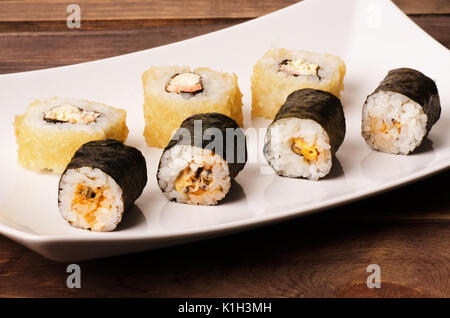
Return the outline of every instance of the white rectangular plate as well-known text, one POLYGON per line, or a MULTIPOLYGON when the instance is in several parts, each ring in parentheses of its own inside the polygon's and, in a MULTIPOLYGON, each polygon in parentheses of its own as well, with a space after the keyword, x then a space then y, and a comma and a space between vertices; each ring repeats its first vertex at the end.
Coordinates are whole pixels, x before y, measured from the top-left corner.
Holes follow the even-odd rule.
POLYGON ((400 10, 387 0, 360 1, 354 0, 309 0, 237 26, 178 43, 108 59, 58 68, 0 76, 0 104, 2 108, 0 119, 1 150, 0 163, 1 178, 0 191, 0 233, 51 259, 62 261, 73 261, 136 252, 205 238, 242 230, 338 205, 405 184, 449 167, 450 163, 450 142, 448 128, 450 124, 450 76, 450 52, 430 37, 405 16, 400 10), (130 135, 127 144, 140 148, 147 160, 149 181, 142 196, 136 201, 136 207, 126 212, 124 219, 116 231, 105 233, 95 233, 73 228, 61 218, 57 206, 57 188, 58 176, 33 173, 18 166, 13 125, 14 115, 23 113, 31 101, 52 96, 63 96, 87 99, 125 108, 130 135), (141 74, 152 64, 175 64, 210 67, 214 69, 237 73, 244 97, 245 123, 249 139, 249 162, 237 179, 240 186, 234 187, 229 197, 221 205, 210 207, 191 206, 167 201, 156 184, 156 169, 162 150, 147 147, 142 136, 143 126, 141 74), (262 140, 264 129, 256 134, 254 129, 267 127, 268 121, 250 119, 250 79, 252 67, 268 48, 279 47, 329 53, 342 57, 348 67, 342 99, 347 123, 347 136, 337 155, 338 160, 334 165, 330 176, 318 182, 280 177, 273 174, 262 156, 262 140), (360 136, 361 107, 367 95, 371 93, 389 70, 398 67, 411 67, 421 71, 436 81, 441 97, 442 115, 419 150, 410 156, 397 156, 371 151, 360 136))

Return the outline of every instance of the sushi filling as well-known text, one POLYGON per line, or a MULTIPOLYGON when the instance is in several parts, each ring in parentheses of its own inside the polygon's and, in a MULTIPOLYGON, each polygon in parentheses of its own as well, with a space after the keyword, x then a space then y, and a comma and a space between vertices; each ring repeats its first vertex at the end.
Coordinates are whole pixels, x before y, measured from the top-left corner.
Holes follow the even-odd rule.
POLYGON ((96 220, 95 216, 95 212, 100 208, 111 209, 111 205, 108 201, 104 195, 105 190, 110 190, 105 187, 97 187, 93 189, 85 184, 78 184, 75 192, 74 197, 71 208, 82 216, 89 224, 93 224, 96 220))
POLYGON ((227 162, 221 157, 210 150, 187 145, 177 145, 164 153, 162 157, 160 167, 158 171, 158 182, 165 195, 171 200, 190 204, 205 205, 213 205, 224 198, 230 189, 231 184, 227 162))
POLYGON ((279 63, 279 71, 286 73, 295 77, 300 76, 312 76, 320 78, 318 74, 319 66, 313 63, 307 63, 301 59, 296 59, 292 60, 286 59, 279 63))
POLYGON ((110 231, 114 229, 121 220, 123 210, 122 191, 115 181, 108 175, 96 168, 86 167, 68 170, 61 179, 60 187, 59 200, 60 210, 66 220, 73 226, 94 231, 110 231))
POLYGON ((195 172, 189 166, 182 171, 175 181, 175 189, 180 193, 189 193, 193 195, 199 195, 203 194, 207 191, 208 187, 213 181, 211 174, 212 172, 211 167, 208 165, 204 167, 199 167, 195 172))
POLYGON ((166 91, 170 93, 178 93, 176 94, 185 93, 189 93, 194 95, 203 91, 203 86, 201 76, 195 73, 191 72, 187 72, 183 73, 175 74, 169 81, 166 86, 166 91))
POLYGON ((362 129, 362 135, 368 144, 374 149, 389 153, 400 154, 407 154, 415 149, 421 143, 426 131, 427 117, 421 106, 403 95, 392 92, 382 91, 369 96, 363 108, 362 129))
MULTIPOLYGON (((395 120, 396 119, 391 119, 390 123, 386 124, 385 120, 381 120, 381 126, 380 131, 385 134, 389 134, 392 129, 396 129, 398 134, 402 133, 401 132, 401 123, 395 120)), ((369 116, 370 125, 372 131, 377 131, 378 129, 379 124, 380 120, 376 118, 369 116)))
POLYGON ((315 142, 312 146, 302 140, 301 138, 291 138, 291 150, 295 153, 304 157, 304 159, 310 162, 316 161, 320 153, 317 148, 315 142))
POLYGON ((102 114, 94 111, 86 111, 78 107, 71 105, 67 104, 63 104, 52 108, 44 114, 44 120, 48 122, 55 123, 68 123, 75 124, 79 123, 88 124, 97 121, 95 120, 102 114))
POLYGON ((295 118, 285 118, 277 121, 268 129, 265 138, 264 154, 267 160, 274 170, 280 175, 288 177, 301 177, 316 180, 328 174, 331 168, 332 164, 331 148, 329 144, 329 139, 328 135, 321 125, 312 120, 295 118))

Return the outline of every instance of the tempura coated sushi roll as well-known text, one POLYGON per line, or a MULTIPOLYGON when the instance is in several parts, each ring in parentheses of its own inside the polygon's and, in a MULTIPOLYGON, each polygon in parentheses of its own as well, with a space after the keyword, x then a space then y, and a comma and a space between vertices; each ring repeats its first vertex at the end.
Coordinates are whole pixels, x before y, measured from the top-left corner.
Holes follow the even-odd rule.
POLYGON ((311 88, 318 89, 330 92, 338 97, 343 89, 343 81, 346 70, 345 64, 339 57, 328 54, 313 53, 304 51, 294 51, 281 48, 269 50, 256 64, 253 69, 253 74, 251 79, 252 101, 252 116, 257 117, 274 118, 278 110, 285 101, 288 95, 296 90, 304 88, 311 88))
POLYGON ((125 145, 117 140, 109 139, 88 142, 80 147, 76 152, 59 180, 58 205, 61 214, 72 226, 93 231, 113 231, 121 221, 123 212, 130 208, 142 193, 147 181, 146 162, 140 151, 135 148, 125 145))
POLYGON ((36 171, 49 170, 59 174, 63 171, 77 149, 86 142, 93 140, 112 138, 122 141, 126 140, 128 133, 128 129, 126 125, 126 111, 102 104, 80 99, 55 97, 43 100, 38 100, 30 104, 24 114, 16 116, 14 124, 18 147, 18 161, 24 167, 36 171))
POLYGON ((417 70, 406 68, 398 68, 390 71, 371 95, 368 96, 362 110, 362 136, 371 148, 387 153, 407 155, 418 147, 440 117, 441 109, 437 87, 434 81, 417 70))
POLYGON ((313 89, 301 89, 290 94, 284 104, 279 110, 274 120, 268 127, 265 138, 264 155, 270 165, 279 175, 289 177, 301 177, 316 180, 327 175, 331 169, 334 156, 344 139, 346 130, 343 108, 339 99, 331 93, 313 89))
POLYGON ((218 113, 195 114, 184 120, 170 142, 166 147, 161 157, 157 174, 158 185, 168 199, 183 203, 203 205, 214 205, 225 197, 229 191, 233 180, 244 167, 247 159, 246 138, 244 132, 232 118, 218 113))
POLYGON ((242 95, 239 89, 236 76, 211 70, 207 68, 197 68, 192 71, 189 67, 175 66, 153 66, 142 75, 145 101, 144 106, 145 129, 144 134, 148 146, 165 147, 170 140, 172 135, 180 125, 184 119, 194 114, 200 113, 217 112, 233 118, 239 125, 243 125, 242 102, 242 95))

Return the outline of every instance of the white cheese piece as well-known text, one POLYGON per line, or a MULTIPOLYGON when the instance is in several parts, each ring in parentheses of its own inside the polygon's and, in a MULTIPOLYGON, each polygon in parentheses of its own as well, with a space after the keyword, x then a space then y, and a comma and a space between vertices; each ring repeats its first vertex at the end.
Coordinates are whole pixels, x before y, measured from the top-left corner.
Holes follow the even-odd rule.
POLYGON ((78 123, 83 123, 87 124, 96 120, 101 114, 93 111, 85 111, 75 106, 68 104, 64 104, 59 106, 54 107, 44 114, 44 119, 52 121, 68 122, 73 124, 78 123))
POLYGON ((290 74, 300 76, 300 75, 305 76, 317 76, 318 74, 318 70, 319 66, 317 64, 311 63, 306 63, 302 60, 301 59, 297 59, 295 60, 289 60, 285 62, 283 62, 280 66, 280 70, 290 74))

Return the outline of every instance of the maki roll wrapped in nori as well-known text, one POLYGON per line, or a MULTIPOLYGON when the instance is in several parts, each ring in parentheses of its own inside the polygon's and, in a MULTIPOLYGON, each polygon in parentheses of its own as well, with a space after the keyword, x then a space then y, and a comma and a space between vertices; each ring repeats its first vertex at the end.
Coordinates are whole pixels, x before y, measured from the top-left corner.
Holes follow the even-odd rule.
POLYGON ((230 189, 233 180, 244 167, 247 159, 246 136, 234 119, 219 113, 205 113, 192 115, 183 121, 181 125, 165 148, 160 160, 157 176, 158 185, 168 199, 183 203, 203 205, 215 205, 226 196, 230 189))
POLYGON ((61 177, 59 182, 58 203, 59 209, 63 217, 73 226, 94 231, 111 231, 121 222, 123 212, 131 207, 135 201, 142 193, 147 181, 147 172, 145 159, 138 149, 124 145, 122 142, 112 139, 87 142, 77 150, 61 177))
POLYGON ((440 117, 441 107, 437 88, 434 81, 417 70, 406 68, 398 68, 390 71, 371 95, 368 96, 362 110, 362 136, 370 147, 383 152, 406 155, 418 147, 440 117))
POLYGON ((295 91, 288 96, 286 101, 277 113, 275 119, 268 127, 265 138, 264 155, 270 165, 279 175, 289 177, 301 177, 316 181, 330 172, 334 155, 344 140, 346 129, 343 108, 339 99, 331 93, 320 90, 306 88, 295 91))

